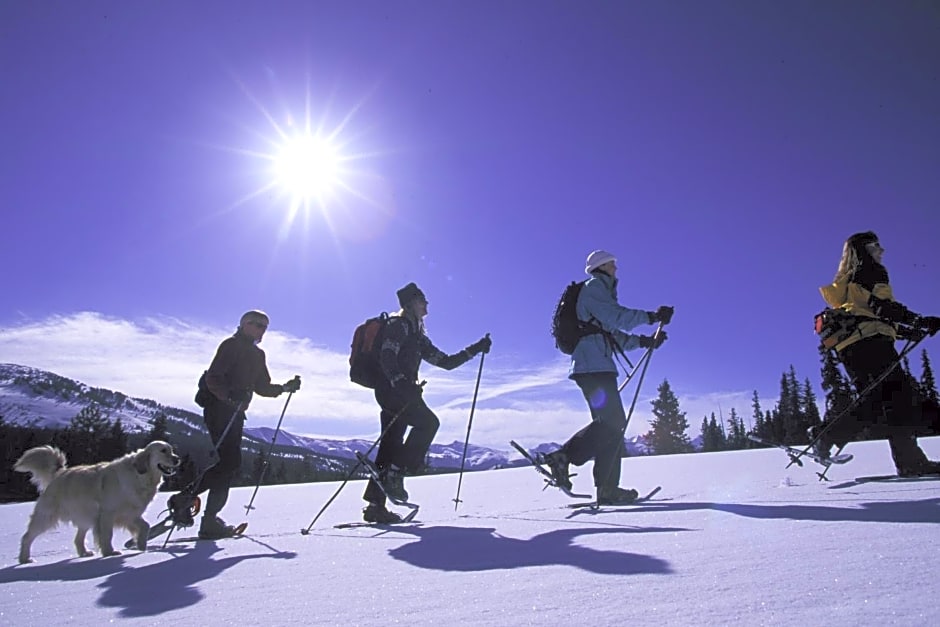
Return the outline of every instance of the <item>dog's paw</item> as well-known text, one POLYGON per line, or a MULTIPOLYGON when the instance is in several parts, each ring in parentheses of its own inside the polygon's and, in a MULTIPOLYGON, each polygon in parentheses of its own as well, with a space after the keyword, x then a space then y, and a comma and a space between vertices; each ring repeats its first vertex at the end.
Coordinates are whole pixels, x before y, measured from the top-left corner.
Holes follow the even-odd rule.
POLYGON ((121 551, 116 550, 114 549, 110 549, 112 550, 102 552, 102 557, 107 557, 121 555, 121 551))
POLYGON ((33 559, 28 556, 19 556, 18 560, 20 564, 24 564, 33 563, 34 561, 33 559))
POLYGON ((86 557, 91 557, 95 554, 91 551, 87 550, 83 550, 79 552, 78 551, 78 556, 83 558, 86 557))

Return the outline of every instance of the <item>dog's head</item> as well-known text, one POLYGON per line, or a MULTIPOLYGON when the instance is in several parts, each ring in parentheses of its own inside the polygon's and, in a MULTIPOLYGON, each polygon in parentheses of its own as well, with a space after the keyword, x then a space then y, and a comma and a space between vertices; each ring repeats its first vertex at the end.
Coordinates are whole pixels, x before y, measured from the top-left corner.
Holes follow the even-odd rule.
POLYGON ((134 467, 141 474, 146 474, 152 471, 158 472, 164 476, 168 476, 174 474, 180 465, 180 458, 175 454, 171 445, 166 442, 160 440, 151 442, 145 447, 138 451, 134 459, 134 467))

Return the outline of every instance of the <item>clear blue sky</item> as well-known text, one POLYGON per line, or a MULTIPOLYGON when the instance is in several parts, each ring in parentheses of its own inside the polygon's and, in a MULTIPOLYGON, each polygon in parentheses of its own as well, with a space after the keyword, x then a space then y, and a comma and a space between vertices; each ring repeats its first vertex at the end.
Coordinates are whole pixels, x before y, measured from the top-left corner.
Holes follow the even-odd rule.
MULTIPOLYGON (((641 410, 664 377, 684 399, 694 432, 711 403, 691 404, 714 393, 747 399, 755 388, 770 407, 782 372, 793 363, 800 378, 820 379, 812 316, 824 306, 816 288, 831 279, 846 235, 871 228, 879 233, 897 297, 915 310, 939 315, 940 103, 940 10, 925 2, 347 2, 129 3, 118 2, 0 4, 0 126, 4 156, 0 185, 5 237, 0 256, 6 275, 0 317, 0 360, 59 367, 67 377, 88 378, 82 365, 104 353, 95 349, 61 367, 57 323, 108 320, 99 330, 135 324, 148 337, 161 336, 160 319, 173 329, 151 355, 100 331, 94 341, 120 369, 173 358, 179 329, 203 328, 212 338, 191 368, 198 373, 244 309, 259 307, 271 313, 273 332, 335 364, 330 376, 304 369, 307 399, 334 387, 359 396, 368 414, 371 397, 346 385, 341 368, 354 325, 369 315, 395 307, 394 290, 413 279, 430 297, 430 337, 451 352, 490 331, 495 347, 487 360, 481 416, 503 409, 563 440, 587 416, 548 331, 552 308, 565 283, 583 277, 584 258, 597 247, 619 255, 621 303, 644 310, 671 303, 677 309, 668 340, 651 365, 641 410), (271 158, 289 138, 302 133, 307 120, 344 154, 342 187, 300 209, 272 179, 271 158), (560 425, 539 411, 560 401, 573 415, 560 425), (19 341, 40 327, 48 344, 19 341)), ((288 378, 296 365, 265 338, 275 378, 288 378)), ((476 361, 454 376, 464 403, 472 392, 476 361)), ((340 411, 333 426, 307 425, 307 431, 340 431, 340 411)), ((95 385, 128 386, 102 374, 95 385)), ((737 401, 738 414, 750 415, 749 403, 737 401)))

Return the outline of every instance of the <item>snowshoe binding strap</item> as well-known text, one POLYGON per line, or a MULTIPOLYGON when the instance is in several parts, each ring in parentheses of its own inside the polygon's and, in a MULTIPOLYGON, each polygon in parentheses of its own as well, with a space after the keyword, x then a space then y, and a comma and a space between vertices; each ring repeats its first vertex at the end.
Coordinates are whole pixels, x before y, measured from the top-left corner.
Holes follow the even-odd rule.
POLYGON ((185 492, 181 492, 171 496, 168 501, 168 506, 169 516, 175 526, 182 527, 189 527, 193 525, 195 521, 195 516, 199 513, 201 506, 201 500, 199 496, 185 492))

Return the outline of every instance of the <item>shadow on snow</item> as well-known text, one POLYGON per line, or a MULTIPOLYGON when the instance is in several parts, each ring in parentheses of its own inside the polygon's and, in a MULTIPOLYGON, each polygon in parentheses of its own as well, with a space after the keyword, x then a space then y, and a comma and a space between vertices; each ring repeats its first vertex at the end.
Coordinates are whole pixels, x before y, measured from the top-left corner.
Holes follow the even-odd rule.
POLYGON ((574 541, 577 537, 588 535, 685 531, 672 528, 590 528, 553 530, 528 539, 511 538, 499 535, 494 528, 439 526, 395 528, 396 531, 417 536, 418 540, 389 550, 389 556, 420 568, 448 571, 468 572, 551 565, 566 565, 599 574, 620 575, 643 574, 668 574, 673 571, 667 561, 652 556, 620 551, 600 550, 578 545, 574 541))
POLYGON ((107 577, 98 587, 104 591, 97 602, 97 606, 119 608, 119 615, 126 618, 152 616, 193 605, 201 601, 204 595, 197 586, 199 582, 216 577, 226 570, 246 560, 263 558, 293 559, 297 553, 276 551, 265 545, 273 552, 212 559, 222 548, 214 542, 202 541, 191 547, 169 547, 163 550, 175 557, 137 568, 130 567, 129 562, 137 553, 97 559, 74 559, 63 562, 25 567, 15 566, 0 570, 0 583, 19 581, 79 581, 107 577))
MULTIPOLYGON (((861 503, 857 506, 845 507, 826 505, 726 503, 702 502, 652 504, 618 510, 629 514, 664 512, 675 512, 699 510, 714 510, 750 518, 765 519, 813 520, 823 522, 923 523, 940 523, 940 498, 934 498, 911 501, 877 501, 861 503)), ((568 516, 610 514, 619 511, 613 508, 602 508, 596 512, 581 510, 568 516)))

